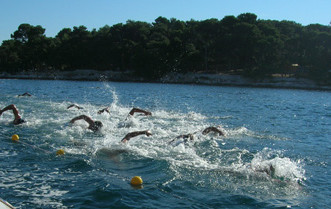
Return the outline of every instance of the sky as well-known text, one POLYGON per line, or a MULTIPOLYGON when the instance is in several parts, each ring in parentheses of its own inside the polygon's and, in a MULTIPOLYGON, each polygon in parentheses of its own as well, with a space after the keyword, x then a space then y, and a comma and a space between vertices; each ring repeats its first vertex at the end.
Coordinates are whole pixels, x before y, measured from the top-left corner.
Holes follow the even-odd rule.
POLYGON ((0 0, 0 44, 4 40, 9 40, 11 35, 17 30, 19 25, 23 23, 27 23, 34 26, 40 25, 46 29, 45 34, 48 37, 54 37, 64 28, 71 28, 82 25, 86 26, 90 32, 93 28, 98 29, 106 25, 111 26, 118 23, 124 23, 128 20, 141 21, 153 23, 156 18, 160 16, 186 21, 193 19, 198 21, 213 18, 222 19, 228 15, 238 16, 240 14, 249 12, 257 15, 258 19, 271 20, 287 20, 296 22, 304 25, 314 24, 329 25, 331 21, 331 0, 0 0))

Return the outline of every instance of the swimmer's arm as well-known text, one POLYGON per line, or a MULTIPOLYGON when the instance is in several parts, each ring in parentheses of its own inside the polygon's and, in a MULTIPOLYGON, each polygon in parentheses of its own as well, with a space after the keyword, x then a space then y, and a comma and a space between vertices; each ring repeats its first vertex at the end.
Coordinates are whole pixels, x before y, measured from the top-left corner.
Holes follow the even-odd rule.
POLYGON ((173 143, 176 139, 182 138, 184 135, 180 135, 176 137, 167 143, 169 144, 173 143))
POLYGON ((19 98, 21 96, 33 96, 27 92, 23 93, 25 94, 19 95, 18 94, 19 98))
POLYGON ((109 107, 102 109, 98 111, 98 114, 100 114, 104 112, 106 112, 110 114, 109 107))
POLYGON ((215 127, 210 127, 210 131, 212 131, 216 133, 219 133, 219 135, 224 135, 224 133, 217 128, 215 127))
POLYGON ((25 94, 22 94, 22 96, 33 96, 27 92, 23 93, 25 94))
POLYGON ((147 111, 137 108, 133 108, 129 113, 129 115, 135 115, 133 114, 137 112, 140 113, 144 113, 146 115, 152 115, 151 112, 147 111))
POLYGON ((224 135, 224 133, 215 127, 209 127, 205 129, 202 133, 205 135, 212 131, 218 133, 220 134, 218 135, 224 135))
POLYGON ((194 140, 193 134, 187 134, 185 135, 181 135, 176 137, 176 139, 181 138, 186 139, 187 141, 188 137, 191 141, 194 140))
POLYGON ((74 118, 69 122, 72 123, 73 123, 78 120, 82 120, 82 119, 86 121, 90 126, 93 126, 94 125, 94 121, 89 117, 85 115, 82 115, 78 116, 74 118))
POLYGON ((8 110, 12 110, 15 117, 15 121, 16 120, 21 118, 19 114, 18 110, 15 105, 12 104, 8 106, 1 110, 0 111, 0 115, 1 117, 2 113, 8 110))
POLYGON ((70 105, 66 108, 68 109, 72 107, 74 107, 73 103, 72 105, 70 105))
POLYGON ((207 127, 209 128, 204 129, 202 133, 202 134, 206 135, 207 134, 211 131, 211 127, 207 127))
POLYGON ((66 108, 68 109, 74 107, 76 107, 78 109, 83 109, 83 108, 75 104, 71 104, 73 105, 70 105, 66 108))
POLYGON ((129 141, 132 137, 135 137, 139 135, 145 134, 147 136, 153 135, 147 130, 145 131, 139 131, 128 133, 121 141, 121 142, 125 142, 129 141))
POLYGON ((192 141, 194 140, 193 134, 188 134, 189 139, 192 141))
POLYGON ((169 144, 173 143, 176 139, 175 137, 174 139, 173 139, 167 143, 169 144))
POLYGON ((220 136, 224 136, 225 134, 220 130, 214 127, 214 131, 218 133, 219 133, 220 136))

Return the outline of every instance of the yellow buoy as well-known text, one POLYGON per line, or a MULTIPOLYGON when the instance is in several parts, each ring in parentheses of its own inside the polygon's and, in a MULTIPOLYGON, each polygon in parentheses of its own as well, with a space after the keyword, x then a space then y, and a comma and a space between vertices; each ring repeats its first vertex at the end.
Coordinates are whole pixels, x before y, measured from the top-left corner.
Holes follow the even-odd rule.
POLYGON ((56 155, 64 155, 65 153, 63 149, 59 149, 58 151, 57 149, 56 155))
POLYGON ((18 141, 19 140, 19 136, 17 134, 13 134, 15 135, 12 135, 12 140, 14 141, 18 141))
POLYGON ((136 176, 132 178, 131 181, 131 185, 136 186, 142 185, 143 183, 143 181, 141 177, 140 176, 136 176))

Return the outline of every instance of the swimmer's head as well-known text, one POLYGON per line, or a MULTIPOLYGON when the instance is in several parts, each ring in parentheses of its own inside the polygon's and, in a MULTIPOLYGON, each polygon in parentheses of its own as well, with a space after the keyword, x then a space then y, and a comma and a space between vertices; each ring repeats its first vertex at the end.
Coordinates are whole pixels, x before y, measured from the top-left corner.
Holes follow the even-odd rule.
POLYGON ((95 132, 99 130, 100 130, 100 127, 101 129, 103 125, 102 122, 98 121, 94 121, 94 125, 89 127, 89 129, 90 129, 95 132))
POLYGON ((13 123, 15 124, 13 125, 18 125, 26 122, 24 121, 26 120, 24 120, 20 118, 16 120, 15 119, 13 123))
POLYGON ((101 121, 95 121, 94 123, 96 127, 101 128, 103 127, 103 125, 101 121))
POLYGON ((145 134, 147 135, 145 136, 151 136, 152 134, 148 129, 145 134))
POLYGON ((190 140, 193 141, 194 139, 194 138, 193 134, 190 134, 188 135, 190 140))

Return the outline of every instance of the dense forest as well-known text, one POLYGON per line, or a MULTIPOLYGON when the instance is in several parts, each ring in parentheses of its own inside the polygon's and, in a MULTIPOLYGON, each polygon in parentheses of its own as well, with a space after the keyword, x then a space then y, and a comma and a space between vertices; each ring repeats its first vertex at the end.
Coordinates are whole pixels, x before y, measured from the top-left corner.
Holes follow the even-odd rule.
POLYGON ((170 72, 179 72, 234 73, 257 78, 267 77, 276 74, 291 74, 299 77, 303 77, 330 84, 331 56, 331 27, 318 24, 313 24, 306 26, 290 21, 260 20, 255 14, 245 13, 237 16, 226 16, 221 20, 216 19, 181 21, 174 18, 168 19, 160 16, 152 23, 128 20, 125 24, 120 23, 112 26, 105 25, 97 30, 88 31, 85 26, 61 29, 55 37, 46 37, 45 30, 42 26, 33 26, 29 24, 21 24, 13 33, 10 40, 5 40, 0 47, 0 71, 12 73, 29 70, 40 71, 85 69, 123 71, 132 71, 138 76, 151 80, 157 79, 170 72))

